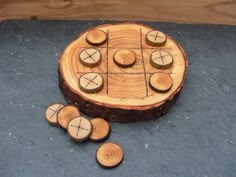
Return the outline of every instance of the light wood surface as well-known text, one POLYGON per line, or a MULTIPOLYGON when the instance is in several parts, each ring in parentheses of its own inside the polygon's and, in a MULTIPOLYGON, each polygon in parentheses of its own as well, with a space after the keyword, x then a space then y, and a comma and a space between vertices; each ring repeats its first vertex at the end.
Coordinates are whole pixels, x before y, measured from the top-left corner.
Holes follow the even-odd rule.
POLYGON ((120 49, 122 50, 119 50, 114 54, 113 59, 116 64, 121 67, 125 68, 130 67, 135 64, 136 58, 136 53, 131 50, 124 49, 120 49))
POLYGON ((91 44, 91 45, 95 45, 97 46, 103 44, 105 41, 106 43, 107 38, 107 34, 103 31, 98 29, 94 29, 89 31, 88 32, 86 36, 86 38, 87 42, 91 44))
POLYGON ((150 87, 155 91, 162 93, 168 92, 171 88, 173 83, 172 78, 168 75, 170 74, 162 73, 155 73, 151 75, 149 81, 150 87))
POLYGON ((80 116, 80 112, 77 107, 70 105, 66 105, 68 106, 65 106, 61 109, 60 110, 58 113, 57 117, 57 121, 60 126, 61 127, 65 129, 67 129, 69 122, 74 118, 78 116, 80 116))
POLYGON ((90 48, 82 50, 79 56, 80 60, 80 62, 84 65, 89 67, 93 67, 98 66, 101 62, 101 54, 99 50, 95 48, 90 48))
POLYGON ((46 108, 45 116, 46 120, 51 124, 53 125, 57 125, 57 117, 59 110, 63 107, 65 106, 59 103, 54 103, 56 104, 49 105, 47 109, 46 108))
POLYGON ((105 120, 101 118, 94 118, 90 120, 92 121, 91 122, 93 126, 93 130, 91 135, 90 136, 90 140, 91 140, 95 142, 99 142, 103 141, 107 139, 110 133, 110 127, 109 123, 105 120))
POLYGON ((63 19, 67 20, 72 19, 89 20, 87 19, 116 20, 138 20, 159 21, 185 23, 196 23, 219 24, 232 24, 236 25, 236 0, 209 0, 205 1, 193 0, 184 0, 180 1, 172 0, 148 0, 150 1, 142 0, 137 1, 133 0, 118 0, 120 1, 110 0, 91 1, 83 0, 12 0, 8 1, 6 0, 0 2, 0 20, 11 19, 28 19, 32 18, 43 19, 63 19))
POLYGON ((115 167, 121 163, 123 159, 124 154, 122 149, 120 145, 113 143, 105 143, 99 147, 97 151, 96 156, 97 161, 102 167, 107 168, 111 168, 115 167))
POLYGON ((69 135, 74 141, 78 142, 82 142, 88 139, 92 132, 92 126, 91 122, 87 119, 81 116, 80 116, 72 119, 69 123, 67 131, 69 135))
MULTIPOLYGON (((175 95, 177 95, 182 87, 187 67, 187 63, 185 54, 182 48, 171 38, 167 36, 165 44, 155 47, 146 42, 147 33, 154 30, 150 27, 133 23, 120 23, 122 24, 106 25, 100 26, 95 28, 107 33, 108 38, 106 43, 96 48, 102 53, 102 60, 100 65, 92 68, 84 66, 78 59, 78 55, 83 49, 93 47, 86 40, 87 31, 83 33, 65 49, 65 50, 59 61, 59 77, 61 77, 60 82, 62 91, 69 102, 76 103, 80 106, 81 110, 94 116, 105 117, 109 120, 129 120, 129 117, 118 115, 120 114, 125 112, 123 111, 136 110, 138 115, 136 120, 141 119, 138 112, 152 110, 156 113, 152 113, 154 118, 161 115, 162 111, 154 111, 154 107, 160 109, 166 107, 165 104, 175 100, 175 95), (154 68, 149 60, 153 52, 158 51, 156 50, 167 51, 173 58, 173 64, 167 68, 154 68), (135 53, 136 61, 133 66, 126 68, 122 68, 113 61, 114 56, 120 49, 125 50, 131 50, 135 53), (172 78, 173 82, 172 86, 167 89, 152 89, 149 85, 150 76, 155 73, 164 73, 168 75, 172 78), (89 109, 89 104, 100 105, 102 108, 94 108, 89 109), (114 108, 118 108, 116 114, 112 109, 114 108), (108 111, 112 112, 107 115, 103 115, 108 111), (89 91, 88 87, 92 87, 93 91, 89 91), (88 74, 90 78, 86 78, 88 74), (90 103, 82 103, 85 101, 90 103), (102 85, 104 87, 98 87, 102 85)), ((151 117, 151 113, 142 118, 151 117)))
POLYGON ((150 58, 150 62, 152 66, 160 69, 164 69, 168 68, 172 65, 173 61, 173 58, 171 54, 163 50, 157 50, 152 53, 150 58))
POLYGON ((146 36, 146 42, 151 45, 154 46, 162 46, 164 45, 166 41, 166 37, 165 34, 159 31, 155 30, 148 32, 146 36))

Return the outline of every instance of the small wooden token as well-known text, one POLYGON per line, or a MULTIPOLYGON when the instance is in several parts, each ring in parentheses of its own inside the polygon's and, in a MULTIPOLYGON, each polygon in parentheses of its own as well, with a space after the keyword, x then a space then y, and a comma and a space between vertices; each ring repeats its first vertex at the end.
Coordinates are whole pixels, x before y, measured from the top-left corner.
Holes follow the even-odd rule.
POLYGON ((86 66, 91 67, 98 66, 101 62, 101 54, 99 50, 94 48, 90 48, 82 50, 79 56, 80 60, 81 63, 86 66))
POLYGON ((68 126, 68 130, 67 130, 70 137, 77 142, 82 142, 88 139, 92 132, 92 126, 91 122, 87 119, 81 116, 73 118, 71 121, 70 121, 68 126))
POLYGON ((89 44, 97 46, 98 45, 100 45, 106 42, 107 38, 107 34, 103 31, 98 29, 94 29, 89 31, 88 32, 86 36, 86 39, 89 44))
POLYGON ((101 118, 95 118, 91 119, 91 122, 93 126, 93 130, 91 135, 90 136, 90 140, 91 140, 95 142, 100 142, 106 140, 108 138, 110 131, 110 127, 109 123, 105 120, 101 118))
POLYGON ((87 93, 96 93, 100 91, 103 87, 104 83, 103 78, 101 74, 90 72, 92 73, 88 73, 81 76, 79 80, 79 86, 81 90, 87 93))
POLYGON ((155 73, 151 75, 149 82, 150 86, 154 91, 162 93, 168 92, 171 89, 172 85, 172 78, 168 75, 170 74, 162 73, 155 73))
POLYGON ((157 50, 159 51, 155 51, 151 54, 150 61, 151 65, 156 68, 163 69, 165 69, 171 66, 173 62, 173 58, 171 54, 167 52, 162 50, 157 50))
POLYGON ((106 168, 112 168, 117 166, 122 162, 123 158, 123 152, 122 148, 118 144, 112 143, 106 143, 102 145, 98 148, 96 155, 97 162, 103 167, 106 168))
POLYGON ((63 109, 62 107, 58 113, 57 117, 57 121, 60 126, 61 127, 65 129, 67 129, 69 122, 75 117, 80 116, 80 113, 78 108, 74 106, 70 105, 66 106, 63 107, 63 109))
POLYGON ((53 104, 49 106, 48 107, 45 113, 46 120, 51 124, 56 125, 57 123, 57 116, 59 111, 63 106, 64 108, 64 105, 57 103, 55 104, 53 104))
POLYGON ((151 31, 147 33, 146 37, 146 41, 149 45, 156 46, 161 46, 165 44, 166 40, 166 35, 163 33, 159 31, 155 30, 153 31, 151 31))
POLYGON ((136 56, 135 52, 134 52, 131 50, 125 49, 121 49, 123 50, 119 50, 114 54, 113 59, 116 64, 121 67, 126 68, 132 66, 134 64, 136 60, 136 56))

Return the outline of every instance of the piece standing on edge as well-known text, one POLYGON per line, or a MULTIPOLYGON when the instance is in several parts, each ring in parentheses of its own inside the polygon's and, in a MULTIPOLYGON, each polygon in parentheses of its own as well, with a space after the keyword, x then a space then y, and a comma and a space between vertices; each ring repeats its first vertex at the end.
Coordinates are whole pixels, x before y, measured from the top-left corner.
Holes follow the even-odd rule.
POLYGON ((79 86, 81 90, 87 93, 96 93, 100 91, 103 87, 104 83, 102 75, 97 73, 91 72, 86 74, 85 74, 80 77, 79 80, 79 86))
POLYGON ((152 74, 149 80, 149 84, 152 89, 157 92, 163 93, 167 92, 171 89, 172 85, 172 78, 168 75, 170 74, 162 73, 156 73, 152 74))
POLYGON ((76 117, 69 122, 68 128, 67 130, 69 135, 74 141, 78 142, 82 142, 88 139, 92 132, 92 126, 91 122, 87 119, 81 116, 77 117, 76 117))
POLYGON ((96 46, 101 45, 105 43, 107 39, 107 34, 103 31, 99 29, 93 29, 89 31, 88 32, 86 36, 86 39, 89 44, 96 46))
POLYGON ((75 117, 80 116, 80 113, 78 108, 74 106, 70 105, 66 105, 68 106, 65 106, 61 109, 60 110, 58 113, 57 118, 58 123, 60 126, 61 127, 65 129, 67 129, 69 122, 75 117))
POLYGON ((46 120, 51 124, 53 125, 57 125, 57 117, 59 110, 63 107, 65 106, 63 105, 58 103, 54 103, 56 104, 49 105, 45 113, 46 120))
POLYGON ((171 54, 165 51, 161 50, 156 50, 158 51, 154 51, 151 55, 150 60, 151 65, 156 68, 160 69, 164 69, 168 68, 172 65, 173 61, 173 58, 171 54))
POLYGON ((90 140, 96 142, 100 142, 105 140, 109 137, 110 131, 110 127, 109 123, 105 120, 101 118, 94 118, 90 120, 92 121, 91 122, 93 126, 93 130, 91 135, 90 136, 90 140))
POLYGON ((163 46, 165 44, 166 40, 166 35, 163 33, 159 31, 155 30, 148 32, 146 36, 146 41, 149 45, 156 46, 163 46))
POLYGON ((88 48, 83 50, 82 50, 79 55, 80 62, 84 65, 89 67, 93 67, 97 66, 101 63, 102 59, 101 61, 102 56, 100 51, 98 49, 94 48, 88 48))

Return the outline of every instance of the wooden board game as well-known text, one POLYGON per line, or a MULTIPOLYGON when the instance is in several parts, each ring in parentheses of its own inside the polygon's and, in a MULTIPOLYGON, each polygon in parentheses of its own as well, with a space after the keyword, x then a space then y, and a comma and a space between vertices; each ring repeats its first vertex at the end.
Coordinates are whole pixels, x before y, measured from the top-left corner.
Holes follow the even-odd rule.
POLYGON ((188 65, 185 53, 181 46, 169 36, 148 26, 134 23, 120 23, 118 24, 109 24, 95 27, 84 32, 65 49, 59 61, 59 86, 68 103, 78 105, 81 111, 88 115, 95 117, 102 117, 110 121, 127 122, 142 121, 157 118, 165 114, 176 99, 180 92, 183 85, 188 65))

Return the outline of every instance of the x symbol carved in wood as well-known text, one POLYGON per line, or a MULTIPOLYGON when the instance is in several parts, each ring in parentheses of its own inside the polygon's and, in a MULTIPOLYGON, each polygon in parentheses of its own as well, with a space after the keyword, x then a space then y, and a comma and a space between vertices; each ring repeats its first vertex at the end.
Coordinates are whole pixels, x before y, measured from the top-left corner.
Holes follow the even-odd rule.
POLYGON ((159 36, 158 32, 156 32, 156 35, 152 34, 150 34, 150 36, 154 37, 154 40, 158 40, 156 39, 159 38, 163 39, 163 37, 159 36))
POLYGON ((62 106, 63 105, 59 105, 57 109, 55 110, 54 110, 50 108, 49 109, 54 112, 50 117, 49 119, 51 119, 58 111, 62 106))
POLYGON ((92 83, 96 84, 94 85, 100 85, 94 81, 97 77, 97 74, 93 79, 89 79, 85 77, 82 77, 85 79, 89 81, 86 86, 87 87, 92 83))
POLYGON ((164 57, 168 56, 170 55, 164 55, 162 56, 160 51, 159 50, 159 54, 160 56, 152 59, 155 60, 160 58, 162 60, 162 64, 164 64, 164 59, 163 61, 164 57))
POLYGON ((95 60, 95 58, 94 60, 93 55, 97 53, 97 51, 93 52, 95 53, 89 54, 85 49, 85 52, 88 56, 83 59, 84 60, 89 59, 87 58, 91 58, 94 62, 95 60))

